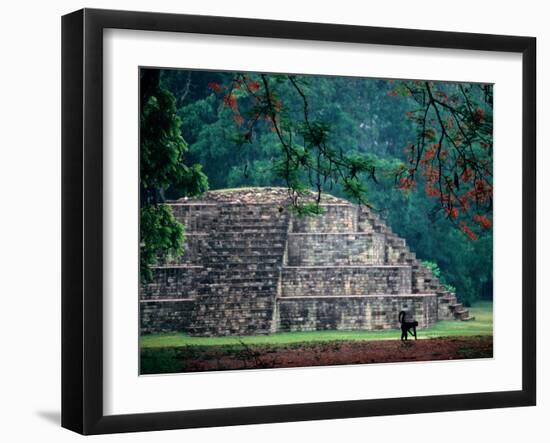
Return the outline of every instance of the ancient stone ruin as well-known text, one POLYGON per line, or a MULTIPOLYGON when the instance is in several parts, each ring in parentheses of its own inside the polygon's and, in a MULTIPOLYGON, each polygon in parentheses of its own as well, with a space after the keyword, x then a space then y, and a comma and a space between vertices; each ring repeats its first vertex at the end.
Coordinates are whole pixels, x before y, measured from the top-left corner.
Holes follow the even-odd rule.
POLYGON ((324 196, 321 203, 324 213, 319 216, 298 217, 290 208, 287 189, 279 188, 248 188, 207 192, 201 199, 184 199, 169 203, 177 219, 186 226, 185 253, 178 261, 155 266, 153 281, 140 288, 141 333, 181 331, 198 336, 270 334, 277 331, 346 330, 373 330, 399 327, 398 312, 404 310, 424 328, 442 319, 469 320, 469 312, 457 300, 455 294, 448 292, 428 269, 422 266, 404 240, 393 233, 372 210, 331 196, 324 196))

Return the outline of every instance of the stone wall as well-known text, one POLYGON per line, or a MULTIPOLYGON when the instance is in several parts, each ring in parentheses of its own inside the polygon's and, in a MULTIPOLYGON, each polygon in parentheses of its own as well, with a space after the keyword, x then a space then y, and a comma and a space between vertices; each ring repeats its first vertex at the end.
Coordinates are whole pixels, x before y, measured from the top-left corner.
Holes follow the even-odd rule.
POLYGON ((354 295, 385 294, 402 294, 411 293, 411 272, 410 267, 400 266, 361 266, 331 266, 309 267, 283 267, 281 289, 282 296, 331 296, 354 295))
POLYGON ((199 295, 203 287, 205 272, 203 266, 194 266, 184 265, 174 266, 169 265, 152 268, 153 278, 151 283, 143 287, 141 291, 141 299, 145 300, 158 299, 193 298, 199 295))
POLYGON ((210 203, 197 203, 190 202, 186 203, 172 203, 170 206, 176 218, 185 225, 186 231, 195 233, 200 232, 207 232, 213 226, 214 222, 219 216, 219 210, 218 205, 210 203))
POLYGON ((318 216, 293 217, 292 223, 291 232, 357 232, 357 209, 354 205, 348 204, 326 204, 321 206, 324 212, 322 215, 318 216))
POLYGON ((141 333, 165 332, 184 331, 189 329, 191 322, 192 313, 195 305, 195 301, 191 299, 178 299, 174 300, 164 300, 160 301, 146 300, 142 300, 140 304, 140 326, 141 333))
POLYGON ((407 317, 419 321, 419 328, 424 328, 432 325, 438 320, 437 297, 433 294, 426 295, 368 296, 340 297, 291 297, 279 299, 278 308, 277 329, 281 331, 345 330, 371 330, 399 328, 398 315, 401 310, 407 311, 407 317))
POLYGON ((321 266, 325 265, 342 266, 365 264, 382 265, 385 261, 385 247, 384 236, 376 233, 291 233, 288 237, 288 266, 321 266))
POLYGON ((275 305, 275 298, 271 295, 260 295, 254 290, 236 292, 230 291, 223 293, 214 291, 195 300, 194 305, 186 332, 192 335, 201 336, 252 335, 268 334, 272 332, 272 324, 275 305))

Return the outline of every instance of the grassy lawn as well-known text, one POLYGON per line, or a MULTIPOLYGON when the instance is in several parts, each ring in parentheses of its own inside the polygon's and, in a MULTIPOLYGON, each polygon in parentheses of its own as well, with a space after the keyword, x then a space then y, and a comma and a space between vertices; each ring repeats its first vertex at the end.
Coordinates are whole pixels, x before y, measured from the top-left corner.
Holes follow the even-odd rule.
MULTIPOLYGON (((140 347, 145 348, 157 348, 186 346, 239 345, 240 341, 252 345, 277 345, 310 342, 365 340, 377 340, 400 339, 400 330, 384 330, 382 331, 323 331, 278 333, 271 335, 236 337, 194 337, 181 333, 144 335, 140 339, 140 347)), ((478 302, 469 309, 475 320, 465 322, 459 321, 441 321, 429 329, 418 329, 418 339, 440 337, 493 335, 493 307, 492 302, 478 302)))

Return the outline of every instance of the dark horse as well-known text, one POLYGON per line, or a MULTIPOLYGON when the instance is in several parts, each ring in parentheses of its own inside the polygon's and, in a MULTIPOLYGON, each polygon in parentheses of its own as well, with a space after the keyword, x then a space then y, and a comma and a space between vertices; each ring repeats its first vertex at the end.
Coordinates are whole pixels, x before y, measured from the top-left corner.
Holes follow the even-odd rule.
POLYGON ((416 328, 418 325, 418 321, 405 321, 406 311, 400 311, 398 318, 401 325, 401 340, 408 340, 408 333, 415 337, 415 341, 417 339, 416 328))

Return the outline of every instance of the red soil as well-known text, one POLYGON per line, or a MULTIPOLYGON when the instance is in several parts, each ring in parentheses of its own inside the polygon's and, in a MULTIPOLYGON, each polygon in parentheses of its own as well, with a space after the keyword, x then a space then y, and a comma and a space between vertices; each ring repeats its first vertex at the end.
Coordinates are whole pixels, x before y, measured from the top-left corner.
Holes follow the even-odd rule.
POLYGON ((221 346, 206 349, 198 355, 186 356, 183 372, 193 372, 218 370, 277 368, 356 364, 463 359, 474 358, 491 358, 493 354, 493 337, 457 337, 455 338, 412 340, 402 342, 398 340, 372 341, 360 341, 296 344, 292 345, 273 347, 248 346, 225 348, 221 346))

